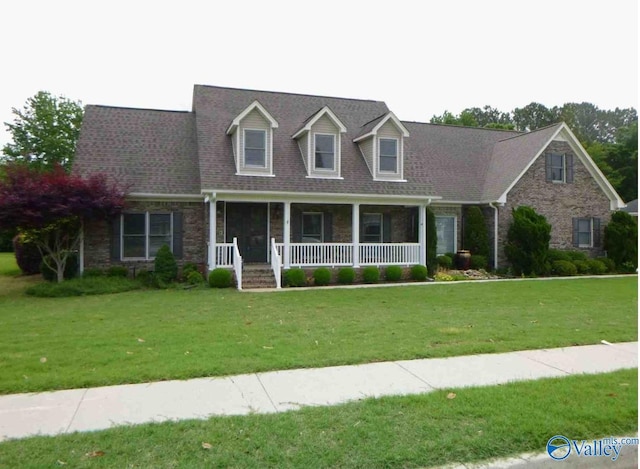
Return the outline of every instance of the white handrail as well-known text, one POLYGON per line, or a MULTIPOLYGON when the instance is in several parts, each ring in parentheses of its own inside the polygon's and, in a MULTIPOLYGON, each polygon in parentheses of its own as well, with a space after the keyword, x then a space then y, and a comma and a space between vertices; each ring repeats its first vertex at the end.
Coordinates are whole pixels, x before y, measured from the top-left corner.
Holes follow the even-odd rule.
POLYGON ((233 239, 233 267, 235 272, 237 284, 237 289, 242 291, 242 258, 238 246, 236 236, 233 239))
MULTIPOLYGON (((290 243, 290 266, 328 266, 332 267, 353 265, 353 243, 290 243)), ((420 263, 420 243, 359 243, 357 247, 361 265, 411 265, 420 263)), ((275 243, 278 252, 282 257, 284 253, 284 243, 275 243)))
POLYGON ((275 277, 276 283, 276 288, 279 289, 281 288, 281 281, 282 261, 276 245, 275 238, 271 238, 271 266, 275 277))

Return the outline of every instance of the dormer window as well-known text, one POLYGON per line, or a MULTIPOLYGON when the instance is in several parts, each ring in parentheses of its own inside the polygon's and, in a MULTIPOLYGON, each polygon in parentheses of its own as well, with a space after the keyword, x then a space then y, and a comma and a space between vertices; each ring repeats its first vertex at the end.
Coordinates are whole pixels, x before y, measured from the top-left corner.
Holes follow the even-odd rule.
POLYGON ((244 129, 244 166, 249 167, 257 167, 262 168, 266 167, 266 131, 264 130, 244 129))
POLYGON ((336 153, 335 148, 335 143, 336 139, 334 134, 324 134, 316 133, 314 142, 315 152, 315 170, 323 170, 334 171, 335 167, 335 157, 336 153))
POLYGON ((398 147, 398 139, 381 138, 379 141, 379 170, 382 172, 388 172, 397 173, 398 147))

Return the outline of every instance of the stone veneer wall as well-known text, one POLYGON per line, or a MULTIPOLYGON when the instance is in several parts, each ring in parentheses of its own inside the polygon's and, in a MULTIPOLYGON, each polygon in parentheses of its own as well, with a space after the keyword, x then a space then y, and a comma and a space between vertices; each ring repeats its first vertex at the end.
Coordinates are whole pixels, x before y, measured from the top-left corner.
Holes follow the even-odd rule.
MULTIPOLYGON (((504 267, 507 263, 504 246, 512 219, 512 209, 525 205, 531 206, 538 213, 545 216, 552 227, 551 234, 550 248, 559 249, 576 249, 572 243, 572 217, 591 218, 600 218, 600 245, 589 249, 579 248, 592 257, 603 255, 602 244, 604 226, 609 222, 611 217, 610 202, 567 142, 554 141, 545 150, 507 195, 507 202, 504 207, 499 207, 499 265, 504 267), (552 183, 546 181, 545 156, 548 152, 572 154, 574 163, 574 183, 552 183)), ((493 228, 489 233, 493 234, 493 228)))
MULTIPOLYGON (((179 265, 189 262, 195 263, 203 268, 206 263, 206 256, 207 250, 205 224, 205 210, 208 206, 200 202, 162 202, 152 201, 146 202, 136 201, 127 203, 126 212, 171 212, 178 211, 183 213, 183 258, 177 260, 179 265)), ((104 221, 90 223, 85 228, 84 249, 85 268, 107 268, 113 265, 122 265, 127 267, 131 270, 153 269, 153 261, 111 261, 111 235, 110 224, 104 221)))

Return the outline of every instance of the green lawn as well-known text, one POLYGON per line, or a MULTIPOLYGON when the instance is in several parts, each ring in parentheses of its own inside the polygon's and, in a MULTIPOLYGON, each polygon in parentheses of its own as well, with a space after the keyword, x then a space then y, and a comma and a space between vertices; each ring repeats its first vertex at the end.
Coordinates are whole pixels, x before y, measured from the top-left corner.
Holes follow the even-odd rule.
MULTIPOLYGON (((207 468, 215 467, 244 468, 319 468, 323 467, 366 468, 424 467, 453 463, 471 462, 514 455, 524 452, 544 452, 546 443, 553 435, 561 434, 571 439, 589 439, 633 435, 637 430, 638 370, 624 370, 613 373, 589 376, 585 375, 518 383, 492 387, 455 390, 455 399, 446 398, 451 390, 415 396, 370 399, 329 408, 309 408, 282 414, 258 415, 125 427, 99 432, 35 438, 0 443, 0 468, 84 467, 207 468)), ((616 465, 610 459, 598 458, 605 465, 616 465)), ((618 463, 623 463, 625 452, 637 448, 625 448, 618 463)))
MULTIPOLYGON (((21 291, 38 279, 0 275, 0 394, 241 373, 279 369, 361 363, 397 359, 449 356, 584 344, 637 340, 637 277, 566 280, 424 285, 411 287, 293 291, 264 294, 211 289, 134 291, 120 294, 67 298, 35 298, 25 296, 21 291)), ((6 259, 0 262, 0 272, 11 270, 6 259)))

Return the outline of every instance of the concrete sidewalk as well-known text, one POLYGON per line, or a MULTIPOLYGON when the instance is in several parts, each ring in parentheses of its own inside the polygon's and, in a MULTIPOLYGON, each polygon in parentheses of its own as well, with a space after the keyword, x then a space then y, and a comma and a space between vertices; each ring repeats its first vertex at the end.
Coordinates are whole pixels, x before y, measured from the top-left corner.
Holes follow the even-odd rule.
POLYGON ((585 373, 600 373, 638 366, 638 342, 594 345, 446 358, 373 363, 361 365, 279 371, 223 377, 149 383, 0 396, 0 441, 37 435, 49 435, 106 429, 114 426, 186 419, 204 419, 212 416, 283 412, 305 406, 332 405, 362 398, 425 393, 440 389, 474 386, 485 386, 517 381, 585 373))

